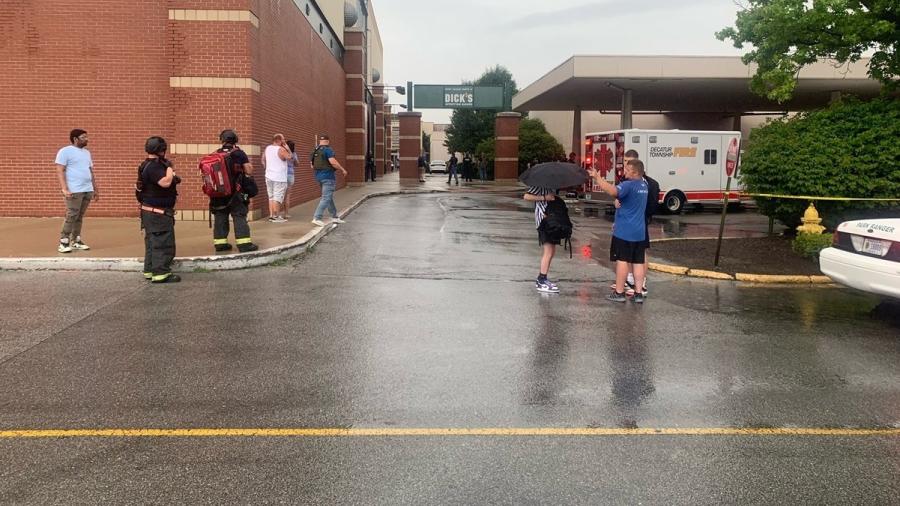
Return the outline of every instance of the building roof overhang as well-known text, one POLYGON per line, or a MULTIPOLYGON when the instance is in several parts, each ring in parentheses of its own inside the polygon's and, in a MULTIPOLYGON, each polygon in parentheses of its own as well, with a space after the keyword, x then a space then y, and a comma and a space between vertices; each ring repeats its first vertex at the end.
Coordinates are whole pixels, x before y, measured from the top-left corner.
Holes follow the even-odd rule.
POLYGON ((577 108, 584 110, 618 111, 622 103, 622 93, 619 88, 632 90, 632 110, 637 111, 691 112, 717 112, 730 113, 764 111, 806 110, 827 105, 836 91, 866 98, 877 96, 881 89, 880 83, 867 76, 868 59, 841 66, 821 61, 806 67, 800 73, 794 97, 782 105, 751 92, 749 86, 755 67, 744 64, 739 57, 705 56, 629 56, 575 55, 512 97, 515 111, 571 111, 577 108))

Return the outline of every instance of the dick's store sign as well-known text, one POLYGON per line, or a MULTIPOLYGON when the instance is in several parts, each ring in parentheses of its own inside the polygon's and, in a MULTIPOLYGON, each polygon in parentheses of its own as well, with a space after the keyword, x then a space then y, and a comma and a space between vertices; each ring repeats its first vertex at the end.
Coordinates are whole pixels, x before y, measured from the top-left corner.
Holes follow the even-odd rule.
POLYGON ((441 109, 494 109, 503 110, 505 101, 504 88, 500 86, 437 85, 418 85, 414 85, 414 107, 424 109, 434 108, 441 109))
POLYGON ((474 107, 474 87, 444 87, 444 107, 451 108, 470 108, 474 107))

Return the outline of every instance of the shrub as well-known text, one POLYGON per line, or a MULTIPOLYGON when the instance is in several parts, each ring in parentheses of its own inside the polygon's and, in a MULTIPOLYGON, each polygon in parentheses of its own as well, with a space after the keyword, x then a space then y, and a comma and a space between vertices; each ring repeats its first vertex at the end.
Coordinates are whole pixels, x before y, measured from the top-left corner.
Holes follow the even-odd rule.
POLYGON ((807 258, 818 258, 820 251, 832 245, 832 234, 800 234, 792 241, 792 247, 793 251, 807 258))
MULTIPOLYGON (((900 127, 900 99, 881 98, 867 102, 850 99, 822 110, 798 114, 792 118, 773 121, 753 131, 741 163, 741 182, 750 193, 820 196, 824 197, 893 198, 900 196, 900 127)), ((839 222, 863 216, 900 216, 900 206, 896 203, 820 201, 816 204, 826 227, 832 228, 839 222)), ((792 228, 797 226, 809 202, 804 200, 756 198, 761 213, 773 217, 792 228)))

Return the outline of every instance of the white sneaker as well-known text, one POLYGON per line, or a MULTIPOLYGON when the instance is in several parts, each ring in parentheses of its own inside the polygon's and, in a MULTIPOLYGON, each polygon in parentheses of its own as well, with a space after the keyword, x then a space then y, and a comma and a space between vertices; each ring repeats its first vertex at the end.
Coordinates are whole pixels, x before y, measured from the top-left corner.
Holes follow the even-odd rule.
POLYGON ((337 223, 340 224, 345 223, 345 220, 343 220, 339 218, 333 218, 332 221, 333 223, 337 223))
POLYGON ((310 222, 313 224, 319 227, 324 227, 325 225, 326 224, 322 221, 318 219, 314 219, 310 222))
POLYGON ((85 251, 90 249, 90 247, 82 242, 81 240, 76 240, 72 245, 73 250, 74 249, 81 250, 85 251))
POLYGON ((68 243, 64 243, 60 242, 58 247, 58 251, 61 253, 68 253, 72 252, 72 248, 68 243))
POLYGON ((270 218, 270 220, 271 222, 276 223, 284 223, 288 221, 282 217, 278 216, 274 216, 276 217, 270 218))

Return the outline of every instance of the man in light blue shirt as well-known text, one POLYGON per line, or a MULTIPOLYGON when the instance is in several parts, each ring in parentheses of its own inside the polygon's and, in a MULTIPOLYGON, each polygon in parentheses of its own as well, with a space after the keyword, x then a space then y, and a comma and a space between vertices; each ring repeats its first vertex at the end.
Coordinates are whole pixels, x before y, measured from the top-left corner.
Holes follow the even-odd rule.
POLYGON ((56 157, 57 174, 66 203, 66 217, 61 233, 58 249, 59 253, 70 253, 73 249, 84 250, 91 249, 82 241, 81 232, 83 218, 91 200, 99 200, 99 193, 96 187, 92 170, 93 165, 90 152, 86 148, 88 141, 87 131, 75 129, 70 132, 71 145, 61 148, 56 157))

